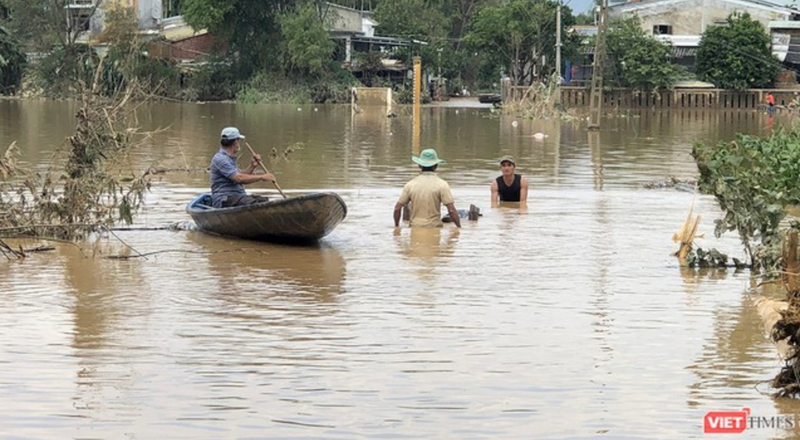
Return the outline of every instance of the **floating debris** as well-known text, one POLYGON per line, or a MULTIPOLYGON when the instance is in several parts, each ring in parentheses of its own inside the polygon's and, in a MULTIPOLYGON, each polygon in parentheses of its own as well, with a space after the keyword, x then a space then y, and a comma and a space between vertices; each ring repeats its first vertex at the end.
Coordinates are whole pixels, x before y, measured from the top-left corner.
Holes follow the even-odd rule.
POLYGON ((695 192, 697 185, 697 179, 680 179, 670 176, 667 180, 650 182, 643 184, 642 187, 648 189, 673 189, 686 192, 695 192))

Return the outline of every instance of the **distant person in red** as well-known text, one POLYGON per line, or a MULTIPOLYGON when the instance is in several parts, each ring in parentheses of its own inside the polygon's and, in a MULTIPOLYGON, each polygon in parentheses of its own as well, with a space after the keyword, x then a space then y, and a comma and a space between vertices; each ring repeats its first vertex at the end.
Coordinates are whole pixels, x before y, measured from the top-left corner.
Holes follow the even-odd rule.
POLYGON ((766 101, 768 105, 768 110, 769 114, 773 114, 775 110, 775 100, 774 95, 770 92, 768 92, 766 99, 766 101))

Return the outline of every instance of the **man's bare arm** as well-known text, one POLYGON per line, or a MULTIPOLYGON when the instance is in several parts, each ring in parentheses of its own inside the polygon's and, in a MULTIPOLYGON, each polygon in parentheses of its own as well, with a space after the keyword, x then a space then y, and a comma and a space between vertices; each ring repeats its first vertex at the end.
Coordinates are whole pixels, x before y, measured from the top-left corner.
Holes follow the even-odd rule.
POLYGON ((522 177, 520 183, 521 187, 520 194, 520 201, 521 203, 525 203, 527 202, 528 192, 528 182, 526 177, 522 177))
POLYGON ((446 205, 450 218, 455 225, 459 228, 461 228, 461 223, 459 215, 454 203, 451 203, 446 205))
POLYGON ((396 203, 393 214, 394 223, 395 227, 399 227, 402 210, 405 205, 404 205, 400 203, 396 203))
POLYGON ((234 182, 242 184, 248 184, 257 182, 262 181, 275 181, 275 177, 271 173, 257 174, 253 174, 240 172, 236 172, 231 178, 234 182))

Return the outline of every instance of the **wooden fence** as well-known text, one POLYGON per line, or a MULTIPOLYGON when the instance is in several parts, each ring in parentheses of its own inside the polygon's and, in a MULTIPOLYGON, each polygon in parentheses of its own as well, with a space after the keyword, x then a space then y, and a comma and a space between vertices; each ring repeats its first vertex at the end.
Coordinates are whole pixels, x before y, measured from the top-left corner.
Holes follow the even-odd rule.
MULTIPOLYGON (((604 90, 602 106, 615 108, 651 108, 658 109, 681 108, 732 109, 755 109, 765 105, 767 94, 771 92, 775 98, 776 106, 787 106, 791 103, 800 104, 800 89, 751 89, 740 91, 721 89, 681 89, 665 90, 655 93, 638 92, 627 89, 604 90)), ((583 87, 576 87, 564 86, 561 90, 561 101, 566 108, 590 106, 590 91, 583 87)), ((503 100, 517 100, 525 96, 528 87, 510 86, 503 93, 503 100)))

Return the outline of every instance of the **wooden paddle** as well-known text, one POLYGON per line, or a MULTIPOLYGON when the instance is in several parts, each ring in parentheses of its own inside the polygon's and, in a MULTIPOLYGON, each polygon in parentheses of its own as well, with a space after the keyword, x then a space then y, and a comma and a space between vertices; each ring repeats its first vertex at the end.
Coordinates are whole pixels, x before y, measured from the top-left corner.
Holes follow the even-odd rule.
MULTIPOLYGON (((283 192, 281 188, 278 184, 277 181, 272 181, 272 182, 279 192, 283 197, 283 198, 287 198, 287 197, 283 192)), ((252 147, 250 146, 248 142, 245 141, 244 143, 250 151, 253 156, 257 155, 256 154, 252 147)), ((267 169, 263 163, 263 161, 258 161, 261 166, 261 167, 265 173, 269 173, 268 169, 267 169)))

